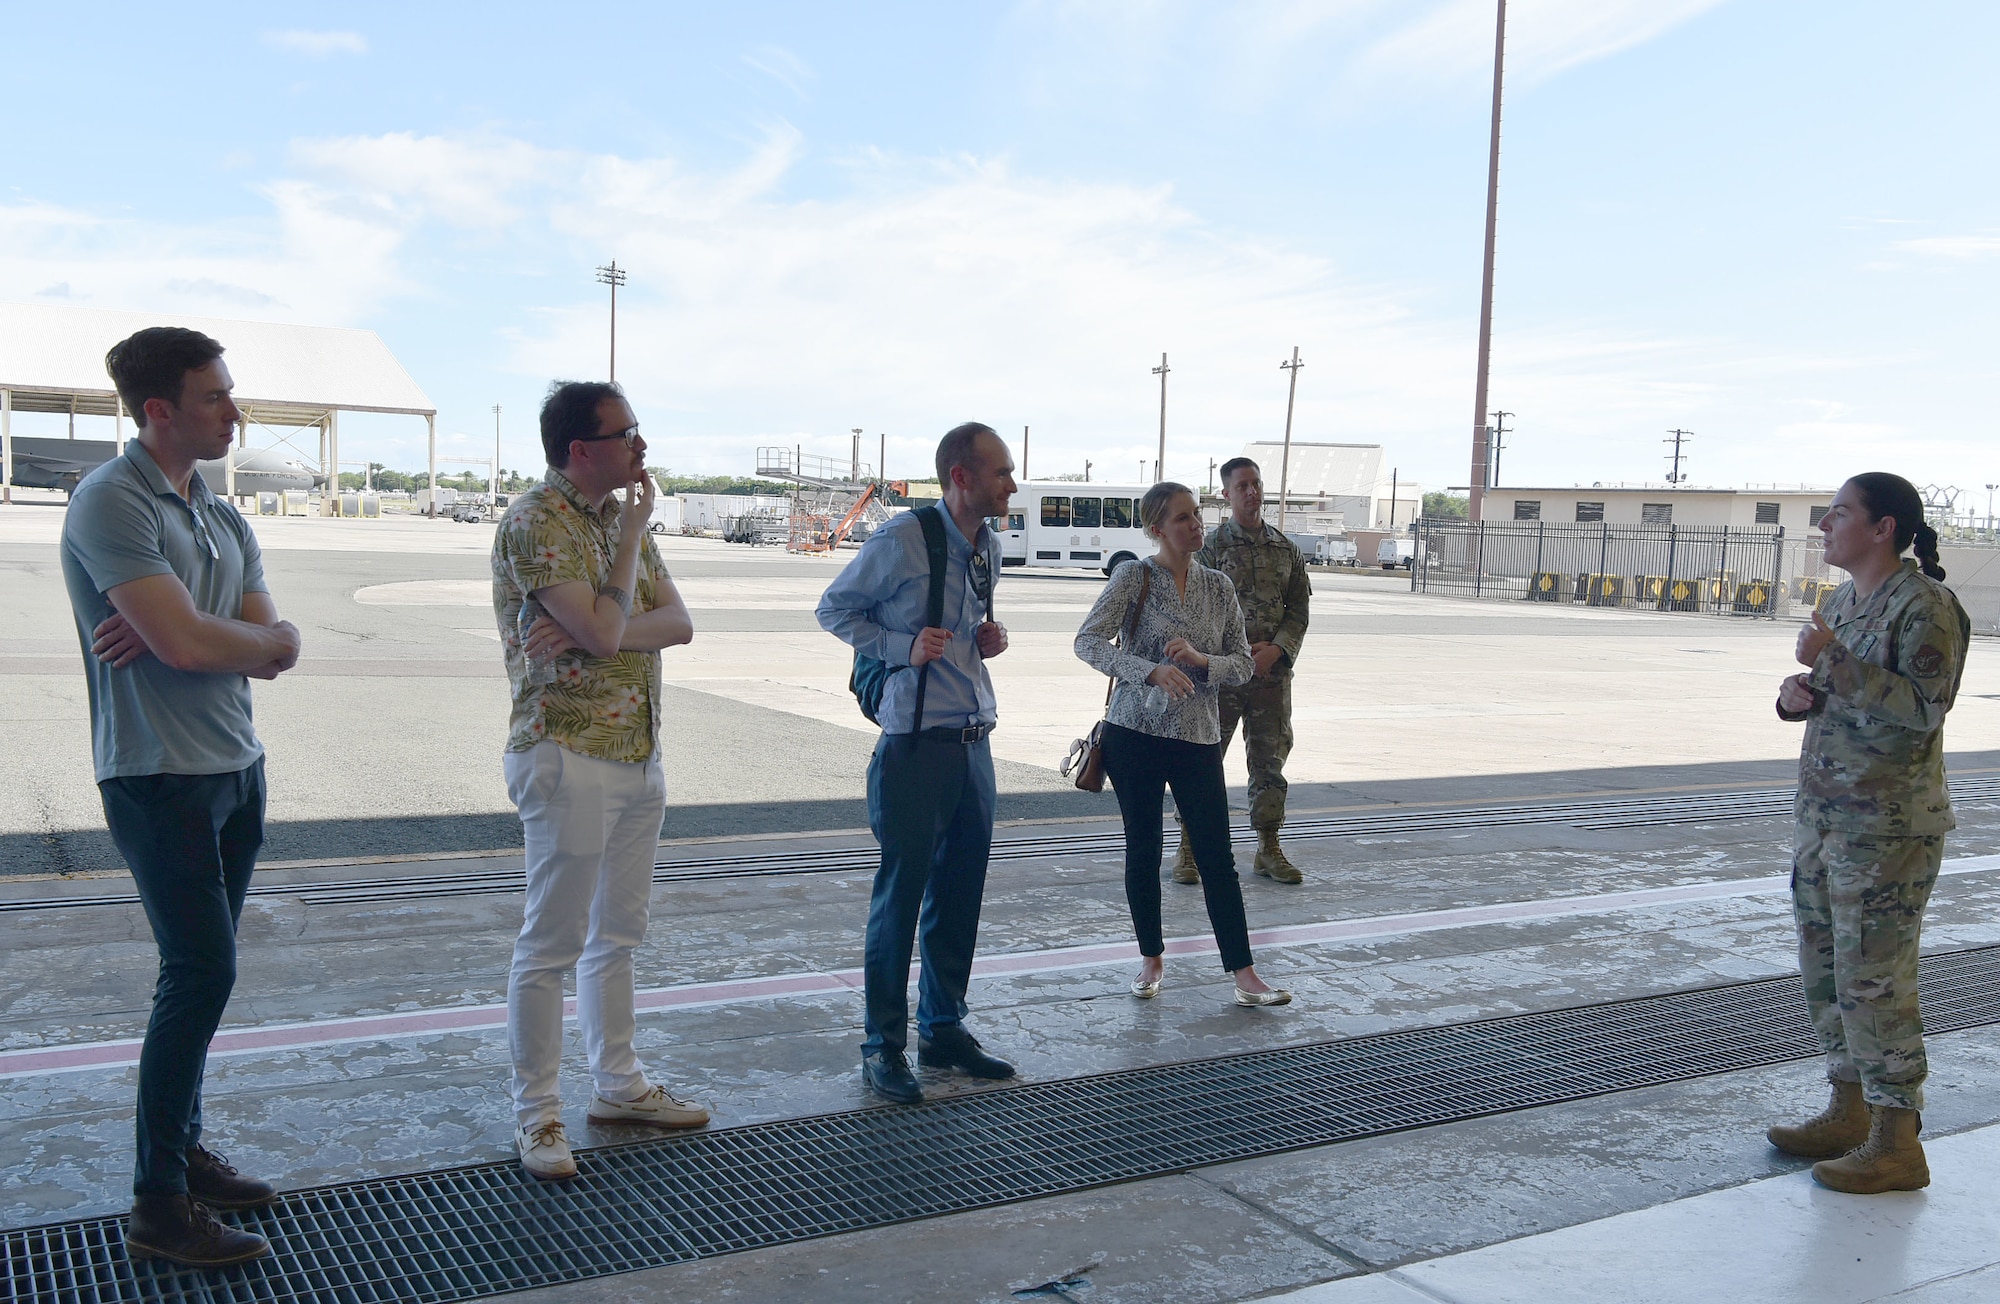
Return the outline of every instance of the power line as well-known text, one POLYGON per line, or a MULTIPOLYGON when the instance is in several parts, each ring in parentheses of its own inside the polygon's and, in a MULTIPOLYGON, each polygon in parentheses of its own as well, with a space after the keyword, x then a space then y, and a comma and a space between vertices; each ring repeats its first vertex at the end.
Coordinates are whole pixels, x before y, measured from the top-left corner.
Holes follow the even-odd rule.
POLYGON ((1675 428, 1670 432, 1670 437, 1661 442, 1672 444, 1671 467, 1667 482, 1678 485, 1685 482, 1686 473, 1681 470, 1684 457, 1683 446, 1685 442, 1691 439, 1693 432, 1675 428))

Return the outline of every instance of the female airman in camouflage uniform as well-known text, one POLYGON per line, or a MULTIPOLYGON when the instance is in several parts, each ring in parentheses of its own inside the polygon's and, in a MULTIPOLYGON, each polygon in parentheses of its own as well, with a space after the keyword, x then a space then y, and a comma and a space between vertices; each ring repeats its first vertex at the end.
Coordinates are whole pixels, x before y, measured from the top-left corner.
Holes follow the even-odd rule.
POLYGON ((1788 1153, 1815 1158, 1814 1177, 1825 1186, 1859 1194, 1927 1186, 1930 1178, 1918 1135, 1927 1067, 1918 1004, 1918 961, 1922 915, 1941 865, 1943 834, 1954 826, 1944 773, 1942 724, 1956 693, 1971 631, 1968 616, 1943 581, 1935 532, 1923 522, 1923 503, 1908 480, 1871 472, 1846 482, 1822 522, 1826 561, 1851 575, 1799 636, 1796 659, 1810 669, 1785 680, 1777 703, 1781 718, 1806 721, 1797 801, 1793 893, 1803 978, 1812 1018, 1825 1050, 1833 1097, 1825 1111, 1800 1125, 1771 1127, 1770 1142, 1788 1153), (1914 543, 1916 561, 1900 557, 1914 543))

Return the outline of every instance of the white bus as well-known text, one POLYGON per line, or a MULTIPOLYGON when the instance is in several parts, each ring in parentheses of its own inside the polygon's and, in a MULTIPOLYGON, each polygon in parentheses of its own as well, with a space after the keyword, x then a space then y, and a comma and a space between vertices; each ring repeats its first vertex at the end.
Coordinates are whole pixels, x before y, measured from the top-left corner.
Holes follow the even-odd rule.
POLYGON ((1058 481, 1019 483, 1010 505, 1009 517, 990 523, 1002 537, 1003 565, 1016 566, 1096 569, 1107 575, 1123 561, 1149 556, 1157 551, 1156 543, 1141 530, 1137 507, 1150 485, 1120 485, 1058 481))

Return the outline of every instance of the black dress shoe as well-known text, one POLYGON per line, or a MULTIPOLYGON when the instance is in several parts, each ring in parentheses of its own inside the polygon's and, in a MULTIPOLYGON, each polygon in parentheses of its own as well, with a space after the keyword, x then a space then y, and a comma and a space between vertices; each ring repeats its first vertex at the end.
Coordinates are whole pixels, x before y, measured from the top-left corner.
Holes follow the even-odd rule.
POLYGON ((268 1242, 263 1236, 217 1222, 207 1207, 183 1193, 138 1195, 127 1222, 125 1239, 128 1258, 161 1258, 183 1266, 216 1267, 242 1263, 271 1253, 268 1242))
POLYGON ((212 1208, 243 1209, 261 1207, 275 1199, 276 1189, 271 1183, 242 1175, 221 1156, 209 1151, 197 1144, 186 1150, 186 1178, 190 1196, 212 1208))
POLYGON ((969 1033, 960 1030, 934 1040, 920 1038, 918 1060, 925 1067, 954 1069, 976 1078, 992 1080, 1012 1079, 1016 1071, 1013 1065, 984 1051, 978 1041, 969 1033))
POLYGON ((878 1095, 895 1102, 910 1104, 921 1103, 924 1098, 922 1090, 911 1070, 902 1051, 865 1053, 862 1059, 862 1071, 865 1084, 878 1095))

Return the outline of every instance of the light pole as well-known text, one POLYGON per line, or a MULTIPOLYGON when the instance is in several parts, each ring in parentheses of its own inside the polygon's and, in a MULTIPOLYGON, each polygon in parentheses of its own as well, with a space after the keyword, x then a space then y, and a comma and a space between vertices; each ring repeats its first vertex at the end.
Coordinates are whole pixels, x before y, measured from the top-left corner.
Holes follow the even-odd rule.
POLYGON ((1090 472, 1094 463, 1087 458, 1084 464, 1084 483, 1090 483, 1090 472))
MULTIPOLYGON (((1166 354, 1163 350, 1161 364, 1152 371, 1160 377, 1161 390, 1160 395, 1160 417, 1158 455, 1155 464, 1155 481, 1164 479, 1164 453, 1166 426, 1166 400, 1167 378, 1169 371, 1166 354)), ((1140 471, 1140 478, 1144 479, 1143 462, 1140 471)))
POLYGON ((1497 196, 1500 143, 1506 0, 1497 0, 1488 184, 1485 219, 1481 301, 1475 391, 1475 423, 1469 491, 1468 517, 1473 523, 1481 520, 1484 489, 1489 482, 1488 460, 1489 456, 1485 406, 1488 391, 1497 215, 1497 196))
POLYGON ((864 428, 851 428, 852 436, 850 479, 850 483, 856 483, 860 481, 859 470, 859 453, 861 437, 864 428))
POLYGON ((495 417, 495 450, 491 477, 489 486, 496 518, 499 511, 499 487, 501 472, 501 404, 495 404, 492 409, 495 417))
POLYGON ((1284 434, 1284 449, 1281 464, 1280 493, 1278 528, 1280 535, 1284 532, 1288 483, 1289 455, 1298 370, 1304 365, 1299 356, 1299 348, 1295 346, 1291 360, 1280 364, 1281 368, 1290 371, 1287 410, 1284 434))
POLYGON ((1987 529, 1990 534, 1994 529, 1993 503, 1995 490, 2000 489, 2000 485, 1991 484, 1984 485, 1989 495, 1988 524, 1987 529))
POLYGON ((597 267, 595 280, 610 286, 610 331, 609 380, 615 382, 616 334, 616 298, 618 288, 627 282, 627 271, 619 268, 614 259, 609 265, 597 267))

